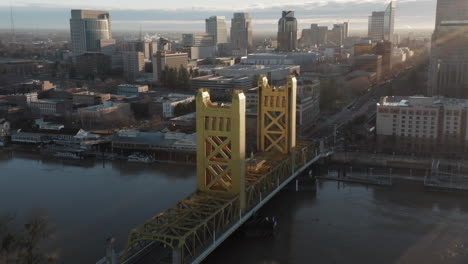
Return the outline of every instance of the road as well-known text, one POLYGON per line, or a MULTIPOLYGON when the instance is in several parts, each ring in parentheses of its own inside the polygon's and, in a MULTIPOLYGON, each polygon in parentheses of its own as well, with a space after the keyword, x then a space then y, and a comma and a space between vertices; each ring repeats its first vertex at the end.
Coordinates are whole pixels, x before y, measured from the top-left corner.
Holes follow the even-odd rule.
POLYGON ((386 91, 391 87, 393 81, 405 78, 410 71, 406 70, 401 73, 393 79, 389 80, 377 85, 364 95, 357 98, 345 107, 339 112, 331 116, 326 118, 326 120, 322 122, 318 122, 317 126, 309 132, 309 139, 325 138, 333 136, 335 127, 338 129, 360 115, 371 113, 368 111, 375 111, 374 105, 379 101, 381 97, 386 95, 386 91))

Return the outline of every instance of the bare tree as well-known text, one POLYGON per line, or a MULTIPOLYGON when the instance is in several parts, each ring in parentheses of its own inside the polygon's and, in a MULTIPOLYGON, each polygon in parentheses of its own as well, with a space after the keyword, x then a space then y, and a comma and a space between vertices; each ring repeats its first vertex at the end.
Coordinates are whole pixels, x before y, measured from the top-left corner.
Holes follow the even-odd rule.
POLYGON ((12 257, 13 253, 17 250, 17 235, 12 228, 12 224, 15 218, 15 216, 11 214, 6 214, 1 216, 0 217, 0 263, 9 264, 11 259, 13 261, 12 257))
POLYGON ((52 233, 52 229, 48 217, 44 213, 37 211, 31 213, 27 218, 26 224, 24 226, 24 233, 22 237, 20 245, 21 247, 19 255, 20 263, 31 264, 38 264, 43 263, 47 261, 47 256, 42 252, 41 247, 42 242, 50 237, 52 233))

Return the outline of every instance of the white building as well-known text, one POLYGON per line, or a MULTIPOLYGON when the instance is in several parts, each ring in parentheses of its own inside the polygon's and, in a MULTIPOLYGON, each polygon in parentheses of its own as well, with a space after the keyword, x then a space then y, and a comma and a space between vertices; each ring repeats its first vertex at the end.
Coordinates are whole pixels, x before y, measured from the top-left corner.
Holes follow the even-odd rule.
POLYGON ((163 118, 170 118, 174 117, 174 110, 177 105, 183 103, 181 104, 186 104, 191 102, 195 100, 195 96, 193 95, 192 95, 172 93, 165 96, 163 96, 156 99, 155 102, 159 107, 159 111, 161 112, 163 118))
POLYGON ((383 97, 377 105, 377 119, 376 126, 377 136, 381 138, 379 143, 385 148, 397 147, 402 151, 407 150, 407 151, 427 153, 440 152, 453 153, 466 151, 468 139, 468 119, 467 115, 468 105, 468 100, 464 99, 459 99, 439 97, 430 97, 413 96, 409 97, 383 97))
POLYGON ((273 82, 282 81, 286 80, 287 76, 288 76, 294 73, 300 73, 300 66, 296 65, 235 65, 231 66, 223 67, 218 67, 210 69, 218 75, 225 76, 231 76, 235 77, 246 76, 252 77, 254 76, 267 75, 269 81, 273 82))
POLYGON ((190 58, 193 59, 199 59, 212 58, 216 56, 216 46, 194 46, 190 47, 190 58))
POLYGON ((106 115, 114 113, 118 111, 122 111, 123 113, 127 113, 130 109, 130 105, 125 103, 117 103, 109 101, 107 101, 102 104, 81 108, 78 109, 78 113, 80 116, 81 120, 85 119, 91 119, 95 120, 101 118, 106 115))

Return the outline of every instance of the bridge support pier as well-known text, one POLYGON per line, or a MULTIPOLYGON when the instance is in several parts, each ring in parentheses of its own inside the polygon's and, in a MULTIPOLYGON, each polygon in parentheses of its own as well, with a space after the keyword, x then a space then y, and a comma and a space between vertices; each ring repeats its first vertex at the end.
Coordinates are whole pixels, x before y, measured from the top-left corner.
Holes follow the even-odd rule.
POLYGON ((184 263, 182 261, 182 250, 179 248, 173 248, 172 251, 172 264, 180 264, 184 263))

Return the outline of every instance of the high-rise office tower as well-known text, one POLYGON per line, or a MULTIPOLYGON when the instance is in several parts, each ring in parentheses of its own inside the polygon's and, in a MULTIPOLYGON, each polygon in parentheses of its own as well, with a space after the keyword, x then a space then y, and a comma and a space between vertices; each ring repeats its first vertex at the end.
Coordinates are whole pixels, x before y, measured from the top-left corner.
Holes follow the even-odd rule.
POLYGON ((450 21, 461 20, 468 20, 468 1, 464 0, 438 0, 436 8, 436 27, 441 23, 439 22, 450 20, 450 21))
POLYGON ((393 41, 394 28, 395 14, 396 7, 395 2, 391 1, 387 7, 385 11, 372 12, 372 16, 369 16, 368 25, 368 36, 373 40, 377 41, 384 40, 389 41, 393 41))
POLYGON ((380 11, 378 12, 374 11, 370 17, 369 15, 368 28, 368 37, 373 40, 383 40, 383 34, 384 14, 386 12, 380 11))
POLYGON ((468 98, 468 20, 459 21, 441 21, 434 32, 431 50, 428 79, 428 96, 442 95, 447 97, 462 98, 468 98))
POLYGON ((230 40, 232 45, 232 49, 239 50, 243 50, 247 51, 251 48, 252 44, 252 26, 251 19, 248 13, 235 13, 231 21, 231 29, 230 34, 231 38, 230 40))
POLYGON ((428 95, 442 95, 447 97, 464 98, 468 98, 468 5, 468 1, 464 0, 438 0, 436 12, 436 25, 432 40, 428 79, 428 95))
POLYGON ((111 21, 109 12, 105 11, 87 10, 71 10, 70 29, 71 34, 72 50, 76 56, 89 51, 100 51, 105 48, 107 51, 110 45, 116 45, 112 38, 111 27, 111 21))
POLYGON ((294 11, 283 11, 281 17, 278 22, 278 49, 281 51, 293 51, 297 49, 297 21, 294 15, 294 11))
POLYGON ((215 42, 215 44, 226 43, 227 43, 227 31, 226 27, 225 18, 224 16, 213 16, 205 20, 205 24, 206 32, 207 33, 214 36, 215 42))

